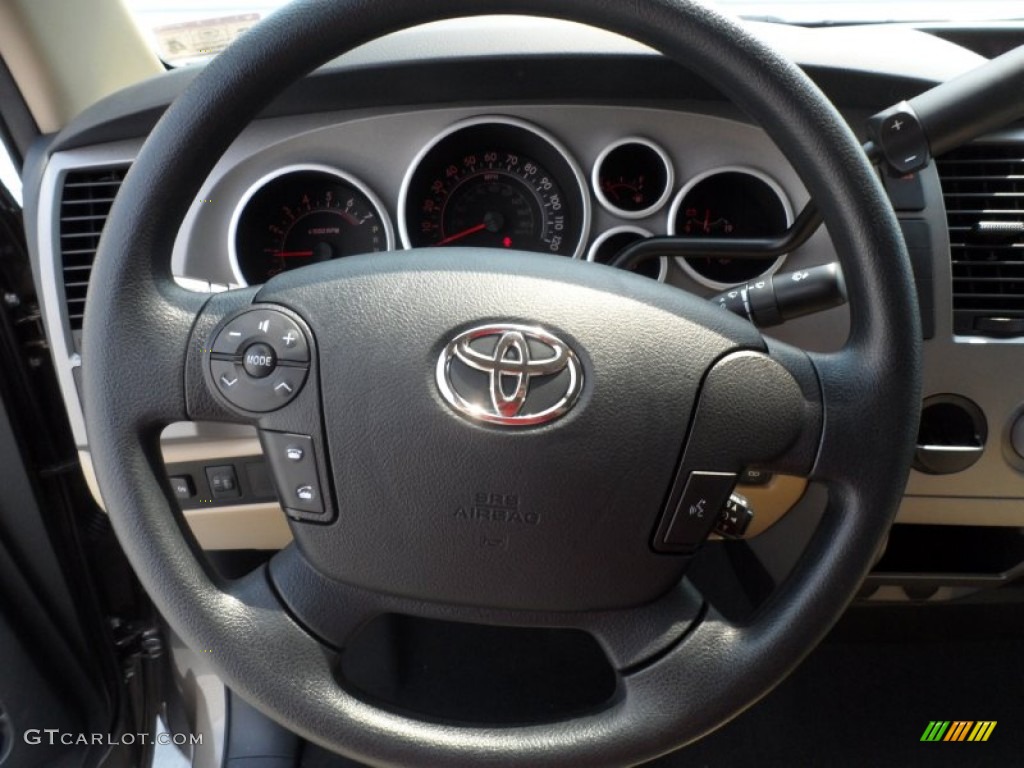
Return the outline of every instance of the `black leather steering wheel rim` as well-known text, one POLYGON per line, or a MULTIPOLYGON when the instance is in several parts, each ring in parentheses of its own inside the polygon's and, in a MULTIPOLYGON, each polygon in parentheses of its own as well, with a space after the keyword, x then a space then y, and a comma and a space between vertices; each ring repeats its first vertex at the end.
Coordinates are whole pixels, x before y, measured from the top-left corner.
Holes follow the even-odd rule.
MULTIPOLYGON (((116 532, 141 581, 171 625, 193 647, 213 650, 209 659, 228 685, 303 736, 370 763, 439 765, 493 763, 615 765, 640 761, 677 748, 720 726, 773 688, 830 628, 854 594, 893 519, 909 468, 920 397, 920 335, 909 264, 894 215, 861 148, 841 117, 803 73, 730 21, 703 6, 670 0, 624 3, 614 0, 449 0, 445 2, 323 0, 296 3, 269 19, 216 59, 171 106, 141 151, 108 218, 91 281, 84 331, 84 407, 97 477, 116 532), (325 60, 388 32, 437 19, 493 13, 521 13, 565 18, 615 30, 655 47, 706 78, 761 124, 794 165, 824 216, 845 272, 851 307, 851 336, 840 353, 810 356, 820 384, 824 421, 811 475, 829 486, 829 507, 800 565, 750 623, 737 627, 712 611, 660 659, 624 676, 620 694, 608 708, 567 722, 510 728, 433 724, 385 711, 349 695, 335 683, 332 655, 285 612, 262 571, 237 584, 221 584, 206 572, 163 484, 157 438, 162 425, 191 416, 190 354, 178 340, 190 340, 207 298, 181 290, 170 277, 170 253, 178 227, 203 180, 229 144, 278 92, 325 60)), ((247 304, 252 290, 219 299, 222 308, 247 304)))

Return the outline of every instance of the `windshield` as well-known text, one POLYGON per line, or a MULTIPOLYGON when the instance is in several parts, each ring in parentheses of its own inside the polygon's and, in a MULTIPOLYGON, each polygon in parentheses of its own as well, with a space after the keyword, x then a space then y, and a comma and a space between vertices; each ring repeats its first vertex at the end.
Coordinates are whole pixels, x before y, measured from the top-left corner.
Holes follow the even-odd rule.
MULTIPOLYGON (((731 13, 750 19, 783 23, 812 25, 856 23, 1007 20, 1024 18, 1024 4, 1019 0, 819 0, 717 0, 716 4, 731 13)), ((177 65, 205 60, 222 50, 262 18, 286 4, 286 0, 124 0, 140 28, 151 40, 159 56, 167 63, 177 65)))

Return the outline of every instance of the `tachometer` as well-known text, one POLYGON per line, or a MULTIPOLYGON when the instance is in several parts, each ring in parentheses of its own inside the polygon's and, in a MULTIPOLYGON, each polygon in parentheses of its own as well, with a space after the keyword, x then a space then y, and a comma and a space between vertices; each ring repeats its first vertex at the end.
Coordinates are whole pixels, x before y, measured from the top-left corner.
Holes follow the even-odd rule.
POLYGON ((236 211, 232 227, 232 266, 239 281, 248 284, 262 283, 282 271, 343 256, 384 251, 393 247, 392 228, 383 205, 370 189, 349 174, 323 166, 295 166, 282 169, 258 182, 243 199, 236 211))
POLYGON ((554 138, 522 121, 501 117, 472 118, 448 129, 428 145, 411 168, 403 185, 400 203, 403 215, 399 230, 405 247, 466 246, 524 250, 576 257, 582 254, 590 213, 583 177, 575 162, 554 138))

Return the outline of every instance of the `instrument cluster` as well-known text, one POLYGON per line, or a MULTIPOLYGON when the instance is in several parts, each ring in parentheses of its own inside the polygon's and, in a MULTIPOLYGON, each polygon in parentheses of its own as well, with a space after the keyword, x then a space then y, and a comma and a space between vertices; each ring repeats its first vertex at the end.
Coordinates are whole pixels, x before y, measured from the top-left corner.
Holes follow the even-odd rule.
MULTIPOLYGON (((229 251, 233 276, 239 284, 259 284, 283 271, 334 258, 404 248, 465 247, 524 250, 609 264, 622 249, 639 239, 661 234, 721 238, 767 236, 782 234, 792 221, 792 208, 780 185, 764 172, 751 167, 731 166, 705 170, 676 187, 676 169, 666 149, 641 135, 618 138, 597 154, 587 173, 558 138, 531 122, 506 116, 478 116, 449 125, 421 148, 406 172, 397 195, 397 227, 378 193, 347 170, 318 163, 284 166, 254 183, 239 200, 231 220, 229 251), (592 231, 594 202, 608 213, 614 224, 597 232, 592 231)), ((760 262, 698 257, 676 260, 689 277, 710 288, 730 287, 777 269, 783 258, 767 267, 760 262)), ((639 272, 664 282, 669 271, 668 257, 642 263, 639 272)))

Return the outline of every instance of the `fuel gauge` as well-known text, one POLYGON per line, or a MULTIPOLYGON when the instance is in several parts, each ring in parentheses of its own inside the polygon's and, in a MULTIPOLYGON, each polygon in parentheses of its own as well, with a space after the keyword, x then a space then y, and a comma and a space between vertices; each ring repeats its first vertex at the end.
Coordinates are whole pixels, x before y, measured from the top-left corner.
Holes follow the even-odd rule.
POLYGON ((665 203, 670 195, 673 183, 673 172, 671 162, 663 149, 647 139, 630 137, 615 142, 602 151, 595 163, 592 176, 592 182, 597 199, 609 211, 623 218, 636 219, 647 217, 657 212, 665 203))

